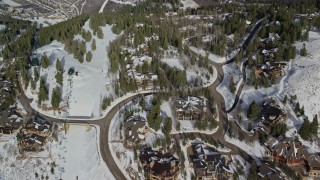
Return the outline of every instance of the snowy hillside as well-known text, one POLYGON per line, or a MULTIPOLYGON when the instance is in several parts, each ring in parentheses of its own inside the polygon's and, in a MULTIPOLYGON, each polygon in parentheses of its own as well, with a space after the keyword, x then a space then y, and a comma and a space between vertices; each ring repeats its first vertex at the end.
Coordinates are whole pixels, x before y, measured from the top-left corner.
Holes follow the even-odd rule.
MULTIPOLYGON (((277 103, 287 114, 288 118, 286 122, 288 129, 287 136, 296 136, 301 124, 303 123, 303 116, 298 117, 294 111, 294 106, 290 105, 290 103, 283 104, 283 100, 286 94, 289 98, 294 95, 298 96, 296 102, 299 102, 301 107, 304 106, 304 113, 311 122, 316 113, 319 117, 320 109, 319 97, 320 91, 320 85, 318 82, 320 78, 319 68, 320 70, 320 54, 318 50, 320 43, 320 34, 316 32, 309 32, 309 40, 306 42, 307 56, 303 57, 299 55, 289 63, 285 69, 285 75, 278 84, 268 88, 255 89, 251 87, 250 88, 246 86, 243 90, 239 101, 241 110, 247 112, 249 105, 252 101, 256 101, 258 103, 262 103, 263 101, 267 101, 271 98, 275 99, 277 103)), ((310 147, 310 151, 314 152, 318 147, 318 145, 312 145, 305 141, 302 143, 310 147)), ((303 46, 303 42, 297 42, 295 45, 298 51, 303 46)), ((234 117, 238 116, 237 111, 233 111, 230 115, 234 117)), ((246 113, 242 114, 242 115, 246 121, 247 119, 246 113)))
MULTIPOLYGON (((300 104, 304 106, 305 110, 305 113, 311 121, 313 117, 316 114, 320 115, 320 101, 319 103, 320 95, 320 53, 319 49, 320 45, 320 34, 317 32, 309 32, 309 39, 307 44, 306 42, 307 55, 306 57, 296 56, 298 57, 292 61, 292 67, 288 73, 289 73, 288 77, 285 79, 284 84, 283 90, 285 94, 292 95, 297 95, 297 99, 300 104)), ((303 43, 296 43, 297 50, 301 48, 303 43)))
MULTIPOLYGON (((70 54, 69 54, 64 50, 64 46, 61 42, 54 41, 50 44, 42 47, 36 50, 35 53, 39 59, 45 54, 49 57, 51 63, 50 67, 46 69, 40 67, 40 75, 45 77, 49 90, 49 100, 45 102, 45 106, 51 107, 51 99, 52 90, 57 85, 55 77, 56 71, 56 61, 58 57, 61 60, 64 71, 63 75, 62 96, 62 102, 60 106, 65 107, 61 114, 55 115, 59 117, 75 116, 90 117, 100 117, 100 112, 102 99, 106 96, 113 94, 112 82, 114 77, 110 77, 108 73, 109 61, 107 56, 106 47, 110 44, 108 43, 117 37, 111 32, 111 26, 102 27, 104 38, 100 39, 95 36, 94 35, 91 41, 86 43, 86 49, 91 51, 93 56, 91 62, 84 61, 82 64, 70 54), (68 70, 73 67, 78 74, 79 75, 68 75, 68 70), (91 43, 95 38, 96 42, 96 50, 91 50, 91 43)), ((37 106, 37 99, 38 101, 37 92, 40 84, 38 81, 36 92, 31 90, 30 85, 26 91, 26 95, 33 99, 32 106, 36 109, 41 111, 45 114, 54 115, 53 111, 47 111, 45 112, 37 106)), ((89 28, 89 21, 87 21, 83 28, 92 32, 89 28)), ((32 74, 33 70, 32 68, 30 73, 32 74)))

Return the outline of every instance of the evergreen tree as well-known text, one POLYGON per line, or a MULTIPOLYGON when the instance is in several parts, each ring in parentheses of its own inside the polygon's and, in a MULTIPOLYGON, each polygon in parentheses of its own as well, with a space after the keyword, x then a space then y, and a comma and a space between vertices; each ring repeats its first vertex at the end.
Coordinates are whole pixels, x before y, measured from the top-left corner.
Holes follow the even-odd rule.
POLYGON ((57 83, 61 85, 63 84, 63 73, 60 71, 58 71, 55 76, 56 80, 57 83))
POLYGON ((53 108, 59 108, 60 104, 60 103, 62 99, 61 91, 59 87, 55 87, 57 88, 54 88, 52 92, 51 103, 53 108))
POLYGON ((229 85, 229 89, 231 93, 235 93, 236 89, 236 86, 234 82, 233 77, 231 77, 230 80, 229 85))
POLYGON ((61 71, 62 73, 63 70, 61 62, 58 58, 56 61, 56 69, 57 71, 61 71))
POLYGON ((96 40, 94 38, 92 41, 91 48, 92 50, 96 50, 96 40))
POLYGON ((311 139, 310 138, 310 124, 309 120, 305 119, 299 131, 299 135, 300 135, 302 139, 307 140, 311 139))
POLYGON ((104 35, 101 27, 99 27, 97 32, 97 36, 99 39, 103 39, 103 37, 104 35))
POLYGON ((317 115, 315 115, 311 124, 310 128, 310 132, 314 135, 316 136, 318 131, 318 119, 317 115))
POLYGON ((92 58, 92 54, 91 51, 88 51, 86 54, 86 60, 87 62, 91 62, 92 58))
POLYGON ((36 66, 33 70, 34 70, 33 74, 34 76, 34 80, 36 83, 39 79, 39 74, 38 69, 36 66))
POLYGON ((307 55, 307 51, 305 43, 303 43, 303 46, 300 50, 300 55, 302 56, 306 56, 307 55))
POLYGON ((43 76, 41 76, 40 79, 40 85, 38 95, 38 105, 41 105, 43 101, 48 100, 49 98, 48 94, 49 92, 47 87, 46 84, 45 80, 43 76))
POLYGON ((45 53, 41 58, 41 64, 42 68, 46 69, 47 68, 51 65, 51 63, 49 59, 45 53))
POLYGON ((257 120, 259 116, 260 110, 259 104, 258 104, 254 101, 250 104, 247 114, 248 118, 252 120, 257 120))

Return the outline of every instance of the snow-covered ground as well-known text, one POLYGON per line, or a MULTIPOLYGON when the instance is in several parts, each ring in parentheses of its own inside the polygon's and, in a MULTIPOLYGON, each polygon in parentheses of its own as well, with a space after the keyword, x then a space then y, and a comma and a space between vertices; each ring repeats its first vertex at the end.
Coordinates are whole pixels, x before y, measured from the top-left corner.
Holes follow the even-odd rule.
POLYGON ((183 9, 192 8, 197 8, 200 6, 192 0, 181 0, 180 2, 182 3, 183 7, 183 9))
POLYGON ((99 11, 99 13, 102 13, 106 5, 109 1, 110 0, 105 0, 101 7, 99 11))
POLYGON ((175 131, 176 129, 177 122, 172 111, 172 108, 170 104, 170 101, 166 101, 162 103, 160 107, 162 116, 166 117, 170 117, 172 121, 172 130, 175 131))
MULTIPOLYGON (((56 87, 57 84, 55 79, 56 69, 56 61, 58 57, 61 60, 64 71, 63 76, 63 80, 62 93, 63 101, 60 105, 66 109, 60 114, 56 114, 52 111, 42 111, 37 105, 37 99, 38 101, 37 93, 32 91, 30 85, 25 93, 28 97, 33 98, 32 107, 39 111, 52 116, 53 115, 63 118, 64 117, 101 117, 101 103, 104 97, 113 94, 112 82, 114 77, 108 74, 109 61, 107 55, 106 48, 109 44, 109 42, 115 39, 116 35, 112 33, 111 26, 107 25, 103 27, 104 39, 99 39, 95 36, 92 37, 96 40, 96 50, 92 51, 93 56, 91 62, 84 61, 82 64, 74 58, 72 54, 68 54, 64 49, 64 45, 60 42, 54 41, 50 44, 42 47, 36 50, 37 57, 40 59, 42 55, 46 54, 51 59, 51 65, 49 68, 45 69, 40 68, 40 75, 45 76, 47 84, 49 88, 49 100, 44 103, 49 107, 51 107, 51 95, 52 89, 56 87), (68 70, 73 66, 78 73, 78 77, 77 75, 68 76, 68 70)), ((92 32, 89 27, 89 22, 86 22, 83 28, 92 32)), ((87 51, 91 50, 91 42, 87 42, 86 45, 87 51)), ((38 81, 36 90, 38 89, 40 84, 38 81)))
POLYGON ((161 61, 169 65, 170 67, 175 68, 182 70, 184 70, 184 68, 182 64, 181 63, 178 58, 165 58, 161 59, 161 61))
POLYGON ((49 179, 74 179, 78 176, 79 179, 93 179, 97 180, 104 179, 114 179, 110 171, 100 156, 99 152, 97 131, 95 128, 87 126, 79 126, 71 125, 66 134, 61 130, 58 136, 58 141, 49 141, 44 151, 37 153, 27 153, 23 155, 19 153, 17 143, 15 138, 16 134, 8 135, 0 135, 0 179, 3 180, 30 179, 40 179, 40 177, 46 178, 47 175, 49 179), (37 173, 38 178, 35 177, 37 173))
POLYGON ((196 54, 200 54, 205 57, 207 53, 208 53, 208 56, 209 60, 210 60, 217 63, 223 63, 227 61, 227 58, 225 57, 219 56, 205 51, 202 49, 197 48, 192 46, 190 46, 190 50, 193 50, 191 51, 198 53, 196 54))
MULTIPOLYGON (((58 18, 54 17, 56 18, 42 17, 35 17, 31 18, 24 19, 27 20, 34 22, 37 22, 38 24, 39 25, 43 25, 41 26, 46 27, 50 25, 53 25, 66 20, 66 18, 58 18)), ((19 18, 18 16, 17 18, 19 18)))
POLYGON ((226 141, 235 145, 245 151, 254 158, 265 157, 266 151, 264 147, 260 145, 261 144, 257 141, 253 142, 254 143, 249 144, 243 141, 241 141, 237 139, 231 138, 227 135, 224 136, 224 137, 226 141))
POLYGON ((62 179, 75 179, 77 175, 79 179, 97 179, 95 180, 106 179, 110 180, 114 179, 114 177, 101 157, 99 151, 99 138, 97 134, 99 131, 98 127, 81 126, 71 125, 68 130, 67 134, 65 136, 65 140, 63 140, 61 144, 57 145, 57 148, 62 148, 62 157, 65 157, 60 160, 64 168, 64 173, 62 173, 62 179))
POLYGON ((5 29, 6 27, 6 25, 4 24, 0 24, 0 31, 5 29))
POLYGON ((224 97, 226 109, 227 109, 231 108, 235 100, 237 90, 239 87, 242 81, 242 75, 240 67, 234 62, 230 64, 228 64, 223 66, 224 76, 223 81, 221 82, 217 88, 217 91, 224 97), (229 88, 231 78, 233 78, 233 82, 234 82, 236 87, 236 91, 233 93, 230 92, 230 86, 229 88))
MULTIPOLYGON (((316 113, 320 117, 320 82, 319 84, 320 78, 320 53, 319 49, 320 45, 320 36, 319 32, 309 32, 309 39, 306 43, 307 55, 306 57, 302 57, 298 55, 292 62, 292 66, 288 73, 289 73, 288 77, 284 81, 283 94, 293 95, 297 95, 297 100, 302 107, 303 105, 305 110, 305 114, 311 121, 316 113)), ((301 48, 303 43, 296 43, 297 50, 301 48)))
POLYGON ((21 5, 11 0, 2 0, 1 2, 0 0, 0 5, 3 4, 10 5, 8 6, 15 7, 19 6, 21 5))

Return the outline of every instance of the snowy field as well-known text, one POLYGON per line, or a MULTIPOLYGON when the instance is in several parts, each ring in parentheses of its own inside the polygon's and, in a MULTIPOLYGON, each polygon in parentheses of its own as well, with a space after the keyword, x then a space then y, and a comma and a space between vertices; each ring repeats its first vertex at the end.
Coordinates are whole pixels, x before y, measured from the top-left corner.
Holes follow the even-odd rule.
POLYGON ((80 179, 94 179, 98 180, 103 179, 108 179, 112 180, 114 177, 101 157, 99 151, 99 138, 97 134, 98 129, 86 126, 79 126, 71 125, 66 135, 65 136, 65 140, 58 146, 63 147, 62 153, 64 157, 63 160, 64 173, 62 175, 62 179, 75 179, 75 175, 80 179))
MULTIPOLYGON (((49 68, 45 69, 40 68, 40 75, 45 77, 49 90, 49 100, 44 103, 49 107, 51 107, 51 94, 52 90, 57 84, 55 79, 56 69, 56 59, 58 58, 61 60, 64 71, 63 76, 63 81, 62 92, 63 102, 60 104, 66 109, 60 115, 52 111, 42 111, 37 105, 37 93, 31 90, 30 85, 25 93, 28 97, 33 98, 32 107, 39 111, 52 116, 53 115, 59 117, 100 117, 101 115, 100 109, 102 100, 106 96, 113 94, 113 88, 109 85, 112 85, 113 79, 108 73, 109 61, 107 55, 106 48, 110 41, 114 40, 116 37, 111 30, 111 26, 107 25, 101 29, 103 29, 104 37, 103 39, 99 39, 95 36, 92 37, 96 40, 96 50, 92 51, 93 57, 91 62, 84 61, 82 64, 74 58, 72 54, 68 54, 64 49, 64 45, 60 42, 54 41, 50 44, 42 47, 36 50, 37 57, 40 59, 42 55, 46 54, 51 59, 51 65, 49 68), (78 73, 78 77, 77 75, 68 76, 68 70, 73 66, 78 73)), ((86 42, 87 51, 91 50, 91 42, 86 42)), ((89 22, 86 22, 83 28, 89 31, 89 22)), ((39 88, 40 81, 38 81, 36 90, 39 88)))
POLYGON ((257 141, 254 142, 249 144, 244 142, 237 139, 231 138, 227 135, 224 136, 224 137, 226 141, 235 145, 245 151, 254 158, 265 157, 266 153, 266 151, 264 147, 260 145, 261 144, 257 141))
POLYGON ((15 138, 15 134, 11 135, 0 135, 0 179, 3 180, 32 179, 36 179, 36 173, 38 176, 38 180, 41 177, 52 179, 74 179, 78 176, 79 179, 88 179, 97 180, 106 179, 110 180, 114 179, 108 168, 100 156, 97 142, 98 138, 96 129, 88 126, 77 126, 71 125, 65 135, 63 130, 60 133, 58 137, 58 142, 56 141, 49 142, 45 147, 45 151, 37 153, 26 153, 24 156, 19 153, 17 144, 15 138))

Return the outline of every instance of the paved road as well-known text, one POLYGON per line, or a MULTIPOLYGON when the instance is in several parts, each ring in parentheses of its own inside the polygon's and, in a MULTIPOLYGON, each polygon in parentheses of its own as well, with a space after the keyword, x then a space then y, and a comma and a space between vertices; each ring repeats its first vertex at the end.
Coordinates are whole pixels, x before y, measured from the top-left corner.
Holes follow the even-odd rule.
MULTIPOLYGON (((216 90, 217 86, 221 83, 224 77, 222 66, 226 64, 231 63, 235 60, 233 59, 223 63, 216 63, 212 61, 210 63, 216 68, 217 72, 217 80, 212 84, 208 87, 210 91, 214 96, 218 107, 219 117, 219 127, 217 131, 211 135, 203 134, 201 135, 210 138, 211 138, 221 143, 228 148, 234 153, 241 155, 244 159, 250 162, 253 160, 251 156, 246 153, 246 152, 235 145, 228 142, 223 138, 229 126, 229 122, 227 116, 227 112, 235 108, 239 98, 236 99, 233 107, 227 111, 225 105, 224 99, 220 93, 216 90)), ((115 162, 115 161, 111 155, 109 144, 109 132, 111 121, 120 108, 129 102, 141 94, 125 99, 112 108, 105 117, 99 120, 68 120, 67 123, 94 124, 100 126, 100 152, 103 159, 112 173, 116 179, 126 179, 125 175, 124 175, 115 162)), ((21 88, 19 88, 20 92, 18 96, 19 99, 22 104, 29 113, 35 113, 47 120, 51 122, 57 122, 62 123, 66 121, 59 119, 50 117, 35 111, 30 105, 31 100, 26 96, 21 88)), ((247 48, 248 43, 250 42, 261 25, 261 23, 258 23, 245 41, 241 48, 244 50, 247 48)), ((171 135, 176 138, 190 133, 182 133, 180 134, 171 135)), ((243 87, 239 88, 237 93, 237 97, 240 95, 243 87)), ((142 95, 147 95, 152 93, 146 93, 142 95)), ((21 79, 18 77, 19 81, 21 79)))

